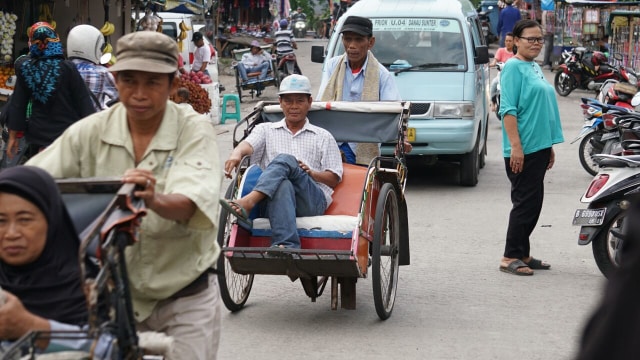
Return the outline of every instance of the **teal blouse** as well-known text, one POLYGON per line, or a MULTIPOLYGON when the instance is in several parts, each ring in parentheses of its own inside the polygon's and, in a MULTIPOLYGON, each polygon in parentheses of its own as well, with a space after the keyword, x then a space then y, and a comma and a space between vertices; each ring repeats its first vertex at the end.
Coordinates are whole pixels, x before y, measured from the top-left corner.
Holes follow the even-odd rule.
MULTIPOLYGON (((516 116, 518 129, 524 154, 530 154, 564 141, 556 96, 553 86, 546 81, 540 67, 537 63, 524 61, 514 57, 506 62, 500 76, 501 93, 499 115, 502 120, 506 114, 516 116)), ((503 155, 507 158, 511 156, 511 146, 503 125, 503 155)))

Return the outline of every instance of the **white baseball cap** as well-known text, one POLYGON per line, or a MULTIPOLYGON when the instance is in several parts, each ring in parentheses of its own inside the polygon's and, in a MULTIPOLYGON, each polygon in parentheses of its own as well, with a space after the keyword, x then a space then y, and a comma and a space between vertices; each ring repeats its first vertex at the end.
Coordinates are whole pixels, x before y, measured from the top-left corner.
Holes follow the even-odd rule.
POLYGON ((311 87, 309 79, 305 76, 296 74, 292 74, 283 79, 280 85, 278 95, 299 93, 311 95, 311 87))

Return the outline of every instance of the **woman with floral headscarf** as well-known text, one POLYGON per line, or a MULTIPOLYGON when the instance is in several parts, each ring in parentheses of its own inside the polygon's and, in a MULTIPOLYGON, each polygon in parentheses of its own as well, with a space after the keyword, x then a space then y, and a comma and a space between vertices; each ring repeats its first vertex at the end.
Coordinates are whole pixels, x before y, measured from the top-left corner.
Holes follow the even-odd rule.
POLYGON ((22 62, 16 69, 17 81, 10 105, 7 124, 10 136, 7 146, 7 155, 10 159, 16 154, 18 142, 17 136, 18 132, 24 132, 29 146, 26 156, 30 156, 50 144, 71 124, 95 111, 89 91, 73 63, 64 59, 63 48, 58 35, 52 27, 46 22, 40 22, 33 25, 29 32, 29 59, 22 62))

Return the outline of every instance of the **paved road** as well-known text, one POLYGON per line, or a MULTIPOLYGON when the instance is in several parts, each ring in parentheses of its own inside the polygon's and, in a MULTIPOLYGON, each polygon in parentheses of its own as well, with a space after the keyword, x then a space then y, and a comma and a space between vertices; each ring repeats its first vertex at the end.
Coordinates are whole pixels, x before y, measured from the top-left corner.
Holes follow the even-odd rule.
MULTIPOLYGON (((510 207, 508 181, 504 172, 501 154, 501 125, 492 114, 490 123, 487 165, 481 172, 478 185, 472 189, 456 186, 457 167, 445 164, 427 167, 417 162, 411 162, 406 193, 408 201, 412 264, 401 268, 395 309, 389 321, 381 322, 375 313, 370 279, 360 279, 357 285, 357 310, 331 311, 328 292, 311 304, 298 282, 291 283, 286 277, 257 276, 246 307, 236 314, 225 313, 220 359, 344 359, 348 358, 395 359, 572 359, 585 318, 598 301, 604 281, 593 260, 590 247, 577 246, 577 229, 570 225, 574 209, 580 206, 579 197, 592 179, 580 166, 577 156, 577 145, 568 143, 578 132, 582 124, 578 105, 580 92, 559 99, 566 142, 556 146, 557 162, 545 180, 546 196, 543 212, 532 239, 532 254, 552 264, 552 271, 537 271, 534 277, 516 277, 498 271, 510 207)), ((324 41, 301 42, 297 53, 303 71, 317 88, 322 65, 310 63, 310 46, 324 41)), ((224 160, 231 150, 230 133, 234 122, 216 126, 220 136, 220 155, 224 160)), ((233 91, 233 77, 220 76, 228 91, 233 91)), ((276 100, 276 88, 268 88, 262 98, 276 100)), ((243 103, 243 114, 247 114, 255 104, 254 100, 243 103)), ((545 71, 548 80, 553 81, 552 73, 545 71)))

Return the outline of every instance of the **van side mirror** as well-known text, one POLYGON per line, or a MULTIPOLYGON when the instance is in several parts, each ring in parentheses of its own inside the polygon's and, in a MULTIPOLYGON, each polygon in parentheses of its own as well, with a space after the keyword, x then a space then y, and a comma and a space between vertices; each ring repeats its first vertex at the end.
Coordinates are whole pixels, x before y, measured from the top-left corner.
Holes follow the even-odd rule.
POLYGON ((480 45, 482 46, 477 46, 475 49, 476 54, 477 54, 474 60, 474 61, 476 65, 485 64, 489 63, 489 57, 488 46, 484 45, 480 45))
POLYGON ((324 50, 324 46, 320 46, 316 45, 312 46, 311 53, 311 61, 315 63, 323 63, 325 56, 324 50))

